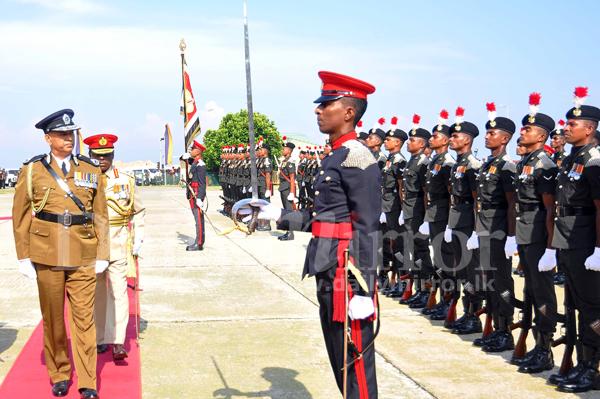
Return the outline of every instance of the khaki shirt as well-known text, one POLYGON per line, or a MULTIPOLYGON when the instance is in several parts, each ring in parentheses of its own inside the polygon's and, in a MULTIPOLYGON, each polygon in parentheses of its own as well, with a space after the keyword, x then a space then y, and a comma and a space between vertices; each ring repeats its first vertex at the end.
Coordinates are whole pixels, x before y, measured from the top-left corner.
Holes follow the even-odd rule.
POLYGON ((134 237, 143 241, 145 228, 145 216, 146 210, 143 204, 139 191, 135 185, 135 177, 127 172, 112 167, 105 172, 106 180, 106 185, 105 190, 108 207, 108 213, 110 225, 110 261, 112 262, 126 258, 127 250, 127 242, 129 234, 129 229, 128 225, 131 221, 131 226, 134 237), (127 215, 122 215, 116 209, 125 213, 130 203, 131 205, 127 215), (133 203, 130 202, 133 196, 133 203))
MULTIPOLYGON (((38 211, 48 190, 50 190, 43 212, 63 214, 67 211, 74 215, 82 213, 73 200, 67 196, 40 161, 41 157, 36 157, 24 164, 21 175, 16 187, 12 213, 13 219, 13 230, 18 260, 30 258, 32 262, 51 266, 74 267, 90 265, 96 260, 109 260, 109 232, 107 207, 103 182, 100 178, 101 170, 86 156, 71 157, 71 165, 65 179, 69 188, 83 203, 87 212, 94 212, 94 222, 86 225, 73 225, 67 228, 61 224, 32 218, 32 209, 27 186, 29 168, 32 168, 32 180, 33 205, 38 211), (80 172, 92 178, 97 177, 97 188, 75 185, 74 172, 80 172)), ((58 175, 63 178, 63 173, 52 156, 45 156, 46 160, 58 175)))

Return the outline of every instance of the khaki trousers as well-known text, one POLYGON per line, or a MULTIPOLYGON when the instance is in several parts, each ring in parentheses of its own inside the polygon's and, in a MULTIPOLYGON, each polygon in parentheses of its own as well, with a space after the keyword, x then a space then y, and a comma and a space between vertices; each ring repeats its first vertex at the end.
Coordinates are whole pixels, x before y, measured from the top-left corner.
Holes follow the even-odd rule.
POLYGON ((97 364, 96 333, 93 315, 96 280, 94 265, 69 269, 60 269, 40 264, 35 264, 36 269, 40 303, 43 318, 44 334, 44 355, 49 376, 53 383, 70 380, 71 374, 66 327, 64 317, 65 287, 66 289, 73 360, 78 377, 78 389, 96 389, 96 368, 97 364))
POLYGON ((96 286, 96 298, 94 314, 97 334, 96 339, 97 344, 124 344, 125 340, 127 326, 129 319, 129 303, 127 291, 127 281, 126 277, 127 269, 127 263, 126 259, 110 262, 108 269, 103 273, 98 275, 98 280, 96 286))

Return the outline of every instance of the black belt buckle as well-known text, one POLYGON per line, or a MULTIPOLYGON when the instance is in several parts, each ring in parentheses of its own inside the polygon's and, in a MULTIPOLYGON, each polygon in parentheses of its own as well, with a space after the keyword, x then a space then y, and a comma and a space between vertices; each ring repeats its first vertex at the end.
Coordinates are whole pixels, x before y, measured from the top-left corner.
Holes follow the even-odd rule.
POLYGON ((560 216, 560 206, 556 205, 555 208, 555 214, 557 217, 560 216))
POLYGON ((521 208, 520 203, 515 203, 515 210, 517 213, 521 213, 521 208))
POLYGON ((453 195, 451 195, 450 198, 451 204, 454 205, 456 204, 455 196, 453 195))
POLYGON ((406 192, 402 192, 402 199, 405 200, 406 200, 407 196, 406 192))
POLYGON ((72 225, 72 215, 68 213, 62 214, 63 222, 62 224, 66 227, 68 227, 72 225))
POLYGON ((427 194, 427 199, 428 201, 432 201, 431 198, 431 196, 429 192, 427 194))

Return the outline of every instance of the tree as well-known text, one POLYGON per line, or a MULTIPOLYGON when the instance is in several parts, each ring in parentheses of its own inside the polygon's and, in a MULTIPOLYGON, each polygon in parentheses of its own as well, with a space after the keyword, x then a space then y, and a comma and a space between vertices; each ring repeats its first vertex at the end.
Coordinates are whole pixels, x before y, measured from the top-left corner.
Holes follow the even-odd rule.
MULTIPOLYGON (((203 158, 207 166, 207 170, 216 170, 220 164, 220 156, 223 146, 236 146, 243 143, 246 146, 249 142, 248 117, 248 111, 243 109, 236 113, 228 113, 222 120, 217 130, 207 130, 204 136, 204 145, 207 149, 203 153, 203 158)), ((271 156, 280 157, 283 142, 273 121, 271 121, 264 115, 254 111, 254 130, 256 143, 261 136, 264 142, 268 143, 271 148, 271 156)))

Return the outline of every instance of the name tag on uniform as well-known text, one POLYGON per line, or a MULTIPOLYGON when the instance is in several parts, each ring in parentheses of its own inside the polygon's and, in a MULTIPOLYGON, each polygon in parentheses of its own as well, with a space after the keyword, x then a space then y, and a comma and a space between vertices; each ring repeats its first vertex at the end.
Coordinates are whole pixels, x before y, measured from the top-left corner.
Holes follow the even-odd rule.
POLYGON ((431 171, 431 174, 435 176, 436 175, 438 174, 441 169, 441 164, 437 164, 433 167, 435 168, 431 171))
POLYGON ((569 178, 573 178, 575 180, 579 180, 583 171, 584 167, 584 165, 578 164, 573 164, 573 165, 568 175, 569 178))
POLYGON ((129 185, 114 185, 113 188, 113 192, 116 198, 119 199, 128 199, 129 195, 129 185))
POLYGON ((457 178, 462 178, 464 174, 466 171, 466 165, 462 165, 464 166, 459 166, 456 171, 455 176, 457 178))
POLYGON ((74 174, 74 182, 76 186, 88 188, 97 188, 98 178, 97 174, 86 173, 75 171, 74 174))

